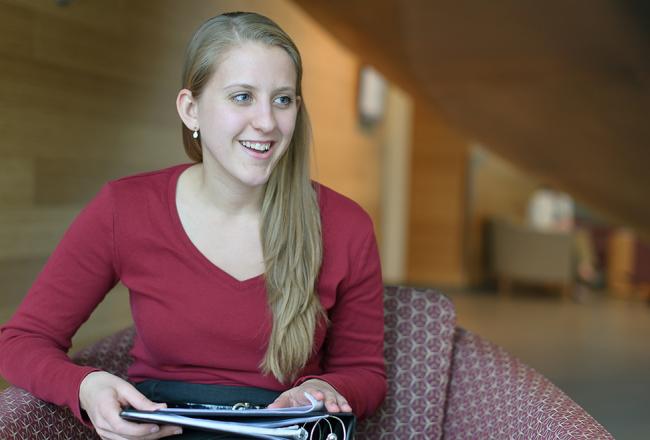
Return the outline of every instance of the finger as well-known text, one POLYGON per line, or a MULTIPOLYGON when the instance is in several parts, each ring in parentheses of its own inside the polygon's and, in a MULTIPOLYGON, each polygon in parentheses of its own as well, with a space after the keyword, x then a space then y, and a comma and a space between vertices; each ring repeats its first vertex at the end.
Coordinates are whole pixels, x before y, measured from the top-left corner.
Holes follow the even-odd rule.
POLYGON ((158 432, 142 436, 121 435, 114 432, 109 431, 105 430, 98 430, 102 438, 102 439, 113 440, 130 440, 134 439, 141 440, 155 440, 161 438, 182 434, 183 431, 181 427, 170 425, 164 425, 166 426, 161 426, 158 432))
POLYGON ((325 399, 325 395, 324 391, 320 390, 320 389, 312 387, 309 387, 304 391, 308 393, 317 400, 324 401, 325 399))
POLYGON ((119 414, 122 409, 117 401, 113 401, 113 405, 104 408, 101 412, 101 414, 103 421, 100 426, 107 431, 123 436, 140 437, 159 432, 161 427, 156 424, 148 423, 139 423, 131 422, 121 418, 119 414))
POLYGON ((179 435, 183 433, 183 429, 181 427, 169 425, 168 425, 161 427, 158 437, 153 437, 156 438, 160 438, 172 436, 177 435, 179 435))
POLYGON ((298 388, 294 388, 287 391, 280 395, 272 404, 267 407, 271 409, 276 408, 282 408, 299 406, 308 403, 308 399, 305 397, 303 392, 298 388))
POLYGON ((339 404, 339 405, 342 411, 345 412, 349 413, 353 412, 352 409, 352 407, 346 402, 342 403, 339 404))
POLYGON ((102 402, 92 414, 91 419, 98 433, 104 438, 110 440, 127 439, 127 437, 140 437, 154 433, 158 433, 161 429, 157 424, 147 423, 136 423, 127 421, 121 418, 120 413, 122 409, 120 402, 128 402, 128 400, 119 394, 122 390, 115 389, 117 396, 110 400, 102 402))
POLYGON ((157 433, 155 433, 142 437, 136 438, 139 440, 153 440, 170 436, 182 434, 183 431, 181 427, 172 425, 162 425, 157 433))
POLYGON ((108 430, 97 428, 96 430, 102 440, 128 440, 128 439, 108 430))
MULTIPOLYGON (((119 415, 121 408, 118 403, 116 410, 105 417, 114 431, 123 435, 140 437, 154 434, 158 439, 161 426, 151 423, 137 423, 124 420, 119 415)), ((154 403, 141 393, 133 386, 126 381, 118 390, 119 396, 119 401, 124 404, 129 405, 138 410, 154 411, 166 407, 165 403, 154 403)))
POLYGON ((352 409, 347 400, 340 395, 338 395, 338 405, 343 412, 352 412, 352 409))
POLYGON ((183 429, 181 427, 168 425, 161 428, 160 434, 161 434, 158 438, 168 437, 170 436, 179 435, 183 433, 183 429))
POLYGON ((150 438, 158 438, 158 434, 160 433, 161 429, 159 425, 148 423, 137 423, 122 421, 114 423, 111 427, 110 431, 126 438, 130 438, 134 437, 139 438, 153 436, 150 438))
POLYGON ((267 408, 271 409, 278 408, 282 408, 289 407, 290 405, 290 399, 288 395, 288 391, 278 396, 275 401, 270 404, 267 408))
POLYGON ((324 401, 325 406, 329 413, 330 412, 339 412, 340 410, 339 405, 338 407, 337 399, 334 393, 326 393, 326 395, 324 401))
POLYGON ((138 410, 154 411, 166 407, 166 403, 155 403, 150 400, 129 383, 125 383, 118 391, 120 395, 120 402, 127 404, 138 410))
POLYGON ((333 407, 332 402, 336 402, 331 397, 327 397, 330 395, 328 393, 324 392, 321 392, 317 393, 310 393, 311 395, 315 397, 317 401, 321 403, 324 410, 330 412, 335 412, 336 408, 333 407))

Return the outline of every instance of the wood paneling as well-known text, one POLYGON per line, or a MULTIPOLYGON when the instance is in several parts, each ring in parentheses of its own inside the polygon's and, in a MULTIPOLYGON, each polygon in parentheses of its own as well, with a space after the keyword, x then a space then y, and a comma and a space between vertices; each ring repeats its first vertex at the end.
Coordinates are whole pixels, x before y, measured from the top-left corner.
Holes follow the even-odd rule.
POLYGON ((3 209, 0 213, 0 259, 26 258, 33 256, 45 256, 49 255, 80 208, 76 206, 69 207, 64 206, 56 207, 15 207, 3 209))
POLYGON ((7 207, 32 204, 34 197, 34 169, 32 161, 26 158, 8 157, 3 157, 0 161, 0 206, 7 207))
MULTIPOLYGON (((47 256, 30 256, 24 257, 0 258, 0 278, 2 282, 0 297, 0 309, 9 310, 13 310, 20 302, 47 260, 47 256)), ((9 313, 7 312, 0 317, 0 323, 9 318, 9 313)))
POLYGON ((630 296, 634 289, 631 277, 634 270, 634 250, 636 238, 631 230, 619 229, 614 232, 609 239, 607 253, 607 286, 610 291, 617 296, 626 297, 630 296))
POLYGON ((440 116, 430 110, 423 101, 415 102, 411 166, 409 233, 408 250, 408 280, 416 284, 458 286, 463 283, 465 277, 463 257, 463 237, 465 217, 465 184, 467 153, 468 148, 465 140, 441 122, 440 116))
POLYGON ((30 55, 33 51, 33 40, 34 14, 30 11, 23 7, 18 7, 2 3, 0 7, 2 11, 0 15, 0 54, 5 55, 13 55, 18 56, 22 54, 30 55))
POLYGON ((102 185, 109 180, 151 169, 161 168, 169 164, 164 155, 158 156, 153 154, 149 156, 129 156, 127 152, 122 152, 124 158, 114 157, 106 159, 84 158, 36 158, 34 162, 36 191, 34 197, 36 204, 42 206, 73 204, 84 204, 94 196, 102 185))

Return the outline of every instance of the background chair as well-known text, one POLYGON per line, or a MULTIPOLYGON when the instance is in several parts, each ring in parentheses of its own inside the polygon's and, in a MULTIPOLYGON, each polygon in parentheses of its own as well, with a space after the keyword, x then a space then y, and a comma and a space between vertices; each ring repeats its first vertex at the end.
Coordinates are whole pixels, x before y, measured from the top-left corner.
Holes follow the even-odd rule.
MULTIPOLYGON (((579 406, 541 375, 497 346, 455 325, 455 311, 449 299, 431 290, 420 290, 402 287, 387 287, 385 291, 386 326, 385 351, 389 384, 387 398, 378 412, 372 417, 359 423, 357 438, 362 439, 545 439, 612 439, 611 435, 579 406)), ((79 423, 68 410, 43 402, 22 390, 12 387, 0 394, 0 439, 88 439, 97 438, 93 431, 79 423)), ((82 351, 73 359, 80 364, 97 366, 124 378, 130 358, 128 354, 134 335, 134 328, 129 328, 113 335, 82 351)))
POLYGON ((503 219, 494 219, 489 222, 489 254, 491 269, 497 279, 500 293, 509 294, 513 282, 523 282, 559 286, 566 297, 570 295, 574 281, 574 260, 573 235, 568 232, 543 232, 526 225, 522 225, 503 219))

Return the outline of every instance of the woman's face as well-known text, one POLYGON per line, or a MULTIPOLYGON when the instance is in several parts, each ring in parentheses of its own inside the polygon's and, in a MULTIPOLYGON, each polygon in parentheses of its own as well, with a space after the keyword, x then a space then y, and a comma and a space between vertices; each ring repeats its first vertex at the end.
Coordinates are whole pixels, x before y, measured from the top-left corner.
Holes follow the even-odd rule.
POLYGON ((226 52, 198 100, 197 113, 204 159, 213 159, 216 170, 226 179, 233 179, 248 186, 254 187, 265 184, 278 161, 286 151, 293 136, 300 99, 296 94, 296 82, 297 76, 293 62, 283 48, 257 43, 245 43, 226 52))

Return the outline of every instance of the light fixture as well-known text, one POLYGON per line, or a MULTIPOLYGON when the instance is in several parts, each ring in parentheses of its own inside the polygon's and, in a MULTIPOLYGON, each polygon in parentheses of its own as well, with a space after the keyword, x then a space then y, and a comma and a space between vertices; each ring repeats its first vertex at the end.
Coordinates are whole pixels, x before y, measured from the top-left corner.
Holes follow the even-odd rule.
POLYGON ((382 75, 376 70, 369 66, 365 66, 360 69, 358 100, 358 109, 361 125, 367 128, 371 128, 381 121, 384 115, 386 91, 387 86, 386 81, 382 75))

